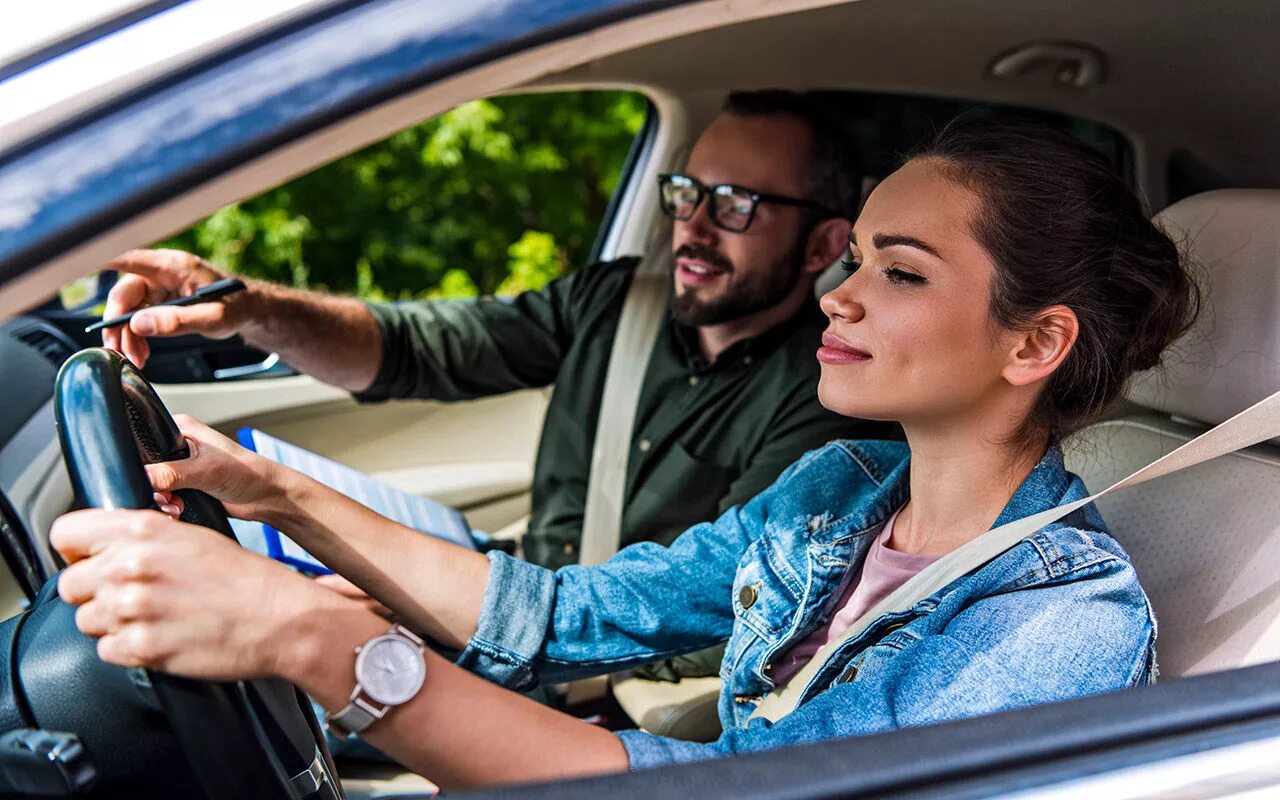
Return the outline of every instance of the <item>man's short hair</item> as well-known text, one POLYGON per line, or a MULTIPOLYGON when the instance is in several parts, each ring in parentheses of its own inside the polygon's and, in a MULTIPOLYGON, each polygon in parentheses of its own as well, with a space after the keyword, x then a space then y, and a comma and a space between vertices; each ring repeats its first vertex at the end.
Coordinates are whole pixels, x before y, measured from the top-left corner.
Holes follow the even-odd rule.
POLYGON ((785 90, 760 90, 756 91, 737 91, 729 94, 722 107, 722 112, 742 116, 784 115, 803 122, 811 132, 808 162, 803 175, 806 198, 823 205, 827 209, 852 220, 857 214, 861 200, 863 177, 862 161, 852 139, 820 104, 807 94, 785 90))

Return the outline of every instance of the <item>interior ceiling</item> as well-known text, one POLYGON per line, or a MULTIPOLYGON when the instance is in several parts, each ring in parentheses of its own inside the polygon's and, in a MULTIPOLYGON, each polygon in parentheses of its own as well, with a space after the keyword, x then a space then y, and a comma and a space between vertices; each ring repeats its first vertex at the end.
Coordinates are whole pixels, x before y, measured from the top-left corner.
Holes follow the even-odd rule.
POLYGON ((1280 85, 1280 7, 1272 0, 1207 1, 1165 0, 861 0, 837 6, 753 21, 668 40, 592 62, 545 82, 616 82, 651 86, 682 96, 754 87, 836 88, 948 96, 1046 108, 1111 124, 1145 146, 1151 156, 1184 146, 1231 183, 1244 186, 1280 186, 1280 85), (1107 58, 1107 77, 1102 86, 1081 90, 1054 85, 1049 71, 1040 71, 1009 82, 984 76, 992 59, 1016 46, 1045 39, 1080 42, 1101 50, 1107 58))

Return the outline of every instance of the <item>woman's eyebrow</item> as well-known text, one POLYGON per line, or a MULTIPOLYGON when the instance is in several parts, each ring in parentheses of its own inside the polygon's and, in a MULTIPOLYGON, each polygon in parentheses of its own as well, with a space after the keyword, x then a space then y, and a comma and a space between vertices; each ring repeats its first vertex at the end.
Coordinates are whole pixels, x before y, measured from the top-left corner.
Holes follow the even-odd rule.
MULTIPOLYGON (((883 249, 894 246, 906 246, 919 249, 937 258, 942 259, 942 257, 936 248, 917 238, 909 236, 896 234, 877 234, 872 237, 873 245, 878 249, 883 249)), ((848 239, 850 246, 857 247, 856 235, 851 231, 848 239)))
POLYGON ((873 238, 874 246, 878 249, 884 249, 894 246, 906 246, 921 250, 937 258, 942 259, 941 255, 934 247, 919 239, 910 236, 894 234, 876 234, 873 238))

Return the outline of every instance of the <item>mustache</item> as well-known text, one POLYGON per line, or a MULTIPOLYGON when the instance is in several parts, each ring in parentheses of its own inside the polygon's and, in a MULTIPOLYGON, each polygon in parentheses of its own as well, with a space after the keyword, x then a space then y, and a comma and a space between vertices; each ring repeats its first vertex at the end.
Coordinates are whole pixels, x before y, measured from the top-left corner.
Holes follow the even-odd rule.
POLYGON ((681 246, 674 252, 674 259, 685 258, 703 261, 718 269, 728 272, 734 269, 732 262, 726 257, 711 247, 686 244, 681 246))

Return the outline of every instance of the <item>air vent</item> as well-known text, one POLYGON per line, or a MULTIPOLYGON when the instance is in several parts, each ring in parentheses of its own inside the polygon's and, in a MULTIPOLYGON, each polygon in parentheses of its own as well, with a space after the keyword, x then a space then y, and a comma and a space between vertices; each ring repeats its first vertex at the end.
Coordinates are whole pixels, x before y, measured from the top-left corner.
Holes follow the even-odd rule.
POLYGON ((60 367, 78 348, 74 342, 63 333, 52 326, 42 322, 34 322, 16 329, 13 334, 15 338, 27 345, 56 367, 60 367))

